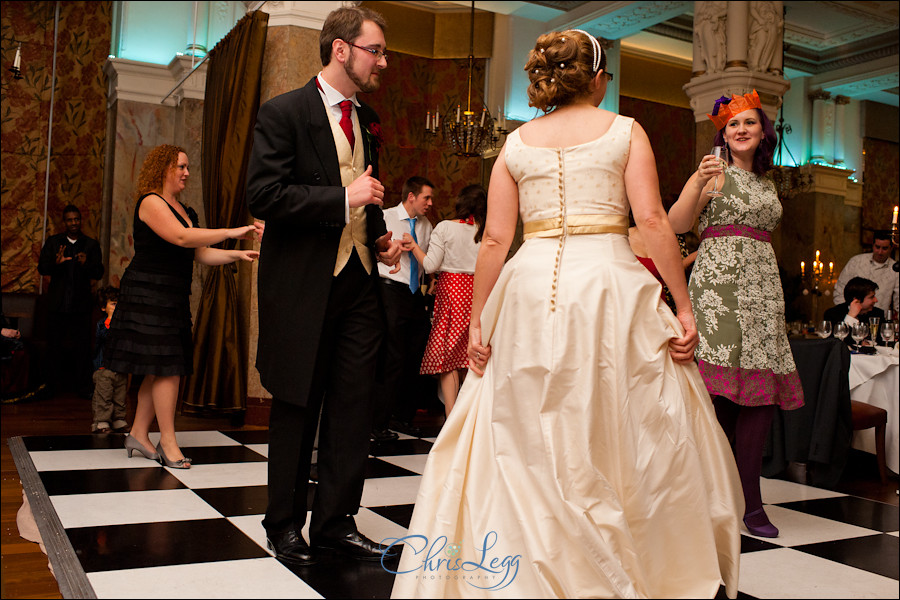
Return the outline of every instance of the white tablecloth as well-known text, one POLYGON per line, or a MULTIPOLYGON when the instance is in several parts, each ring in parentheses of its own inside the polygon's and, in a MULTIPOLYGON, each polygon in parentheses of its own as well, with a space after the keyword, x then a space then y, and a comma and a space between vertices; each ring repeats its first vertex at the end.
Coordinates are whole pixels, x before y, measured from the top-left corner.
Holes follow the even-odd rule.
MULTIPOLYGON (((875 355, 852 354, 849 375, 850 394, 852 399, 885 409, 888 416, 885 441, 887 466, 895 473, 900 473, 900 401, 900 359, 898 359, 898 348, 890 349, 879 347, 879 354, 875 355)), ((869 429, 854 432, 852 447, 869 452, 875 453, 874 427, 869 429)))

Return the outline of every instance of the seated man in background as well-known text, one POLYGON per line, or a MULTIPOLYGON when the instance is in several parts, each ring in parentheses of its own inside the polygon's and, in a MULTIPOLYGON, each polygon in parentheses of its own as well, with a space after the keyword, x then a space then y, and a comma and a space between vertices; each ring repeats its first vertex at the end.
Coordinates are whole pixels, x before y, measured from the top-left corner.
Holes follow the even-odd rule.
POLYGON ((871 253, 865 253, 854 256, 849 260, 840 274, 835 284, 833 297, 835 306, 852 299, 846 292, 846 287, 852 278, 864 278, 875 283, 880 291, 876 306, 885 311, 891 309, 896 313, 898 309, 900 279, 892 267, 895 261, 890 256, 891 250, 890 231, 875 231, 873 244, 871 253))
MULTIPOLYGON (((859 322, 868 323, 870 317, 877 317, 884 321, 885 315, 883 310, 875 306, 878 300, 875 293, 878 288, 877 284, 871 280, 860 277, 854 277, 848 281, 844 289, 845 301, 825 311, 823 318, 835 324, 844 322, 851 326, 859 322)), ((849 335, 844 341, 852 341, 849 335)))

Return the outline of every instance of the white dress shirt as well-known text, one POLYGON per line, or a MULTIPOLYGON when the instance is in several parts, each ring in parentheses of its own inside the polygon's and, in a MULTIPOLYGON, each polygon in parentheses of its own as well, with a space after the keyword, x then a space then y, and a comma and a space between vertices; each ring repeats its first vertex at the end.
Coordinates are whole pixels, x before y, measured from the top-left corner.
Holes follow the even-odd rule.
POLYGON ((430 274, 438 271, 454 273, 474 274, 477 257, 480 247, 480 243, 474 243, 474 237, 477 231, 477 225, 470 225, 455 219, 441 221, 434 229, 423 265, 426 273, 430 274))
MULTIPOLYGON (((357 109, 360 105, 355 93, 350 98, 346 98, 338 91, 327 83, 323 77, 321 72, 316 76, 320 86, 318 90, 327 111, 328 109, 338 124, 342 117, 342 111, 339 104, 345 100, 350 100, 354 108, 351 112, 351 118, 355 125, 358 122, 357 109)), ((347 189, 345 187, 345 223, 349 223, 350 219, 350 215, 349 198, 347 189)))
MULTIPOLYGON (((409 214, 404 204, 404 202, 394 207, 383 211, 385 224, 388 231, 392 232, 392 239, 402 240, 404 233, 410 233, 409 214)), ((378 262, 379 276, 406 284, 410 282, 410 252, 401 252, 400 269, 397 273, 389 273, 393 268, 378 262)), ((415 230, 418 246, 427 254, 433 227, 427 217, 418 217, 415 224, 415 230)), ((423 265, 419 264, 418 269, 420 283, 424 272, 423 265)))
POLYGON ((897 272, 893 271, 892 266, 895 261, 888 257, 884 263, 878 263, 872 259, 872 253, 864 253, 852 257, 841 272, 834 287, 833 297, 835 305, 845 302, 844 289, 849 280, 854 277, 861 277, 872 281, 878 285, 876 296, 878 300, 874 306, 886 311, 890 308, 897 312, 900 299, 900 279, 897 272))

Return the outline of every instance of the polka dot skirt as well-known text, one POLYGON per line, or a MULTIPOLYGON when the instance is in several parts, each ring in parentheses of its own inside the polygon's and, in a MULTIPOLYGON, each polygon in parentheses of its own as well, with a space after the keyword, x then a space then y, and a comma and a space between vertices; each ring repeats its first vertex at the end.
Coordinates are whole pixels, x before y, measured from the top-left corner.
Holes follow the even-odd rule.
POLYGON ((420 371, 421 374, 438 374, 466 368, 468 364, 466 353, 473 291, 474 275, 468 274, 440 272, 435 289, 435 302, 432 326, 420 371))

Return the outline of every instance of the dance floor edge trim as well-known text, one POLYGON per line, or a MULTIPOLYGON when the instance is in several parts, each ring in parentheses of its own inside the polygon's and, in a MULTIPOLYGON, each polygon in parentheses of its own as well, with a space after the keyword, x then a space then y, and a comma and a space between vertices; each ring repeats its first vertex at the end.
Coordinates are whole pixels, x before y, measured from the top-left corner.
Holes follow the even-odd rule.
POLYGON ((21 481, 24 493, 29 503, 49 559, 62 596, 66 598, 76 598, 97 599, 96 595, 55 510, 21 436, 8 438, 8 444, 21 481))

